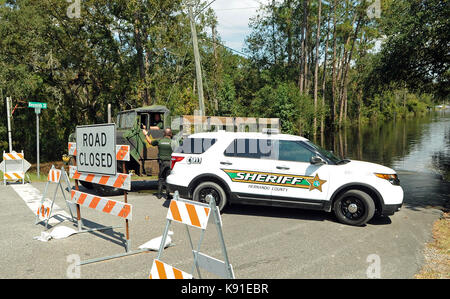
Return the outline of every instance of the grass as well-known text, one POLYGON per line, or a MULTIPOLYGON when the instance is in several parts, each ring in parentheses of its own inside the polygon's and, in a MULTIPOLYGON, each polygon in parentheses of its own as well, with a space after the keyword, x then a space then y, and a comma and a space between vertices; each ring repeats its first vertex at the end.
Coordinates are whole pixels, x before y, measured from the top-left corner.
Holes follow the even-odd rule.
POLYGON ((426 245, 425 254, 426 264, 422 269, 415 277, 419 279, 450 279, 450 212, 445 212, 441 218, 434 223, 433 228, 433 237, 434 241, 426 245))

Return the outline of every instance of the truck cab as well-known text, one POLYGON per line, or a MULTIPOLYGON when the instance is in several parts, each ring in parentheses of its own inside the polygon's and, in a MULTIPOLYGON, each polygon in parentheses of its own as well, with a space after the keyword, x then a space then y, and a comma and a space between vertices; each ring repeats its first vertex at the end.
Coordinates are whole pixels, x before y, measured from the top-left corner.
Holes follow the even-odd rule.
POLYGON ((170 112, 165 106, 153 105, 154 106, 143 107, 119 112, 116 118, 117 131, 116 142, 118 144, 130 145, 130 149, 131 159, 127 166, 127 171, 133 170, 138 175, 143 175, 152 176, 157 175, 159 170, 157 160, 159 150, 155 147, 149 146, 142 132, 143 127, 147 129, 152 139, 158 139, 163 137, 163 129, 170 126, 170 112), (161 128, 157 128, 156 123, 160 123, 161 128))

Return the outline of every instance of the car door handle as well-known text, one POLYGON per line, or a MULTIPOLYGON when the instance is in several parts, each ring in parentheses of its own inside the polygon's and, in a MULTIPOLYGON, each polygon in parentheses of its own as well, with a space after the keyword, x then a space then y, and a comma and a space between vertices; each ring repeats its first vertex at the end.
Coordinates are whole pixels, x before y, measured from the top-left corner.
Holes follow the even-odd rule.
POLYGON ((232 163, 230 162, 225 161, 221 161, 220 164, 225 165, 232 165, 232 163))
POLYGON ((276 166, 277 169, 284 170, 289 170, 290 168, 286 166, 276 166))

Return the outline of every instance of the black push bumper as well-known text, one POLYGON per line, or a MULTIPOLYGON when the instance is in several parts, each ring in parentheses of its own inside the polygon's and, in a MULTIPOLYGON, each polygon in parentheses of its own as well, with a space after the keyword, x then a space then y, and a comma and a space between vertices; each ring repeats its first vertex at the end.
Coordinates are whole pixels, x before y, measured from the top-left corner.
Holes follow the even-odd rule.
POLYGON ((180 197, 186 199, 190 199, 191 197, 188 187, 180 186, 178 185, 168 184, 166 185, 170 193, 175 193, 173 192, 178 191, 180 197))

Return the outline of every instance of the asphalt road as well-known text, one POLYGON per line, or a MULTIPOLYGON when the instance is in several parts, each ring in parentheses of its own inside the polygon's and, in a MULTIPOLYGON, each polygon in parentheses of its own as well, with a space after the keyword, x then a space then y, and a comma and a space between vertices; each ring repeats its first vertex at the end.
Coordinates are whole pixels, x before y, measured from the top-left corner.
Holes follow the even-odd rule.
MULTIPOLYGON (((426 243, 431 241, 431 224, 441 216, 440 208, 450 201, 450 185, 432 175, 400 172, 399 176, 405 192, 404 206, 401 211, 390 217, 373 220, 363 227, 355 227, 339 224, 331 213, 281 208, 245 206, 236 205, 228 208, 222 216, 224 236, 229 257, 234 269, 236 278, 365 278, 374 276, 384 278, 413 278, 424 263, 423 250, 426 243)), ((34 225, 35 215, 10 185, 0 188, 0 278, 147 278, 156 252, 152 251, 106 261, 75 267, 76 260, 85 260, 124 252, 124 228, 99 232, 74 235, 62 240, 51 239, 48 243, 34 240, 44 229, 42 224, 34 225)), ((162 234, 165 227, 168 202, 163 199, 156 199, 147 188, 156 188, 155 182, 133 182, 133 192, 129 193, 127 201, 133 205, 133 218, 130 222, 131 249, 135 250, 140 245, 162 234)), ((174 246, 166 249, 162 257, 163 261, 191 274, 193 260, 184 225, 174 223, 171 228, 174 246)), ((123 220, 82 207, 82 216, 87 227, 95 227, 103 225, 125 225, 123 220)), ((201 252, 223 260, 216 230, 211 224, 206 232, 201 252)), ((66 207, 59 191, 55 204, 66 207)), ((194 244, 198 241, 199 231, 191 229, 194 244)), ((45 183, 32 183, 34 187, 44 192, 45 183)), ((75 227, 69 220, 56 225, 75 227)), ((202 272, 202 278, 216 278, 208 273, 202 272)), ((109 197, 121 200, 123 196, 109 197)))

